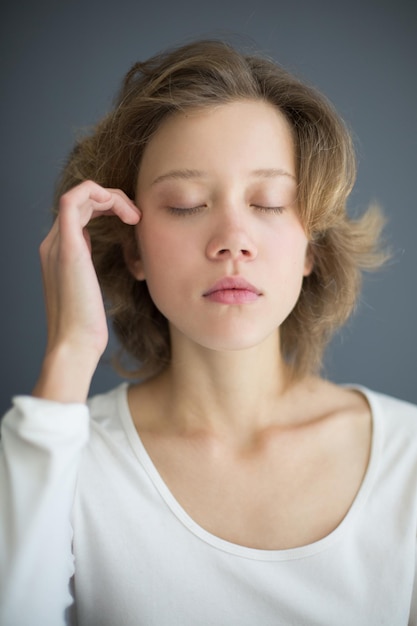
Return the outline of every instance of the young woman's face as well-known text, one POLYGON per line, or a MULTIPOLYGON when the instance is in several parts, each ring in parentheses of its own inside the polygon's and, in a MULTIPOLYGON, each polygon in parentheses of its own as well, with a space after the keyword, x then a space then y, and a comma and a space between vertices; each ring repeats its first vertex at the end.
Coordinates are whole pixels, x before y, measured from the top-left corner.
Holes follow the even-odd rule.
POLYGON ((304 277, 311 271, 307 239, 297 212, 294 147, 289 126, 282 114, 270 105, 260 101, 238 101, 233 103, 175 114, 163 122, 145 150, 138 179, 136 201, 144 216, 136 228, 140 259, 131 262, 131 270, 137 279, 146 279, 153 302, 169 321, 171 332, 208 348, 218 350, 236 350, 256 345, 272 337, 296 304, 304 277))

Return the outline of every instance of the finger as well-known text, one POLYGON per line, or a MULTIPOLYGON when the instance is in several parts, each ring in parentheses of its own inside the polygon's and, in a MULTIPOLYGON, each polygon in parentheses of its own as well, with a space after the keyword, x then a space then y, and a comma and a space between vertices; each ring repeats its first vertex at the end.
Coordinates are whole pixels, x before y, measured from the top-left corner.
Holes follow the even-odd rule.
POLYGON ((92 181, 85 181, 68 192, 71 202, 75 202, 79 207, 90 200, 94 203, 98 211, 105 211, 114 204, 117 211, 123 217, 126 213, 125 208, 128 213, 130 208, 133 212, 133 215, 141 215, 140 211, 133 201, 120 189, 116 188, 105 188, 92 181))
POLYGON ((135 224, 139 221, 141 214, 139 210, 126 194, 120 190, 104 188, 91 181, 86 181, 72 189, 61 197, 59 209, 59 219, 62 224, 75 227, 77 224, 84 228, 92 218, 102 214, 106 214, 116 215, 124 222, 128 224, 135 224))
POLYGON ((116 215, 126 224, 134 225, 140 221, 142 215, 140 210, 127 195, 120 190, 116 189, 109 189, 111 197, 108 201, 97 203, 95 201, 91 201, 94 208, 91 218, 94 218, 101 215, 116 215))

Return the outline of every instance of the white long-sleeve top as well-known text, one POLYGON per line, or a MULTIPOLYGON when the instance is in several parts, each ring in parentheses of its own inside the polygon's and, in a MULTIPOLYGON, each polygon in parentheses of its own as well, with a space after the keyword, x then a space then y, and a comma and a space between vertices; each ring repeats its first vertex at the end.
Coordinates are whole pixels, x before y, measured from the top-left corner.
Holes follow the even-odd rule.
POLYGON ((371 457, 363 483, 346 517, 330 535, 312 544, 288 550, 261 550, 235 545, 210 534, 193 521, 170 493, 142 444, 129 413, 125 383, 108 394, 94 397, 87 405, 67 405, 20 396, 3 420, 0 468, 0 626, 59 626, 66 623, 82 626, 254 626, 286 625, 321 626, 417 626, 416 542, 417 530, 417 406, 360 388, 371 404, 373 425, 371 457))

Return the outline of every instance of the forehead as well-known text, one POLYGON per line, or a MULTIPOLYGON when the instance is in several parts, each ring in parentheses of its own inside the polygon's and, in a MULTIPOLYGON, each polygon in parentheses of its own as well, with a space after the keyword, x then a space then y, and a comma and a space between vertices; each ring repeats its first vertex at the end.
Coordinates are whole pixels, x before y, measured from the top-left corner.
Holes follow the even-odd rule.
POLYGON ((155 179, 166 171, 176 169, 203 170, 209 172, 223 170, 240 172, 267 169, 282 169, 295 177, 294 147, 290 125, 282 113, 271 104, 261 101, 238 101, 234 102, 178 112, 171 115, 163 121, 145 149, 141 163, 140 176, 155 179))

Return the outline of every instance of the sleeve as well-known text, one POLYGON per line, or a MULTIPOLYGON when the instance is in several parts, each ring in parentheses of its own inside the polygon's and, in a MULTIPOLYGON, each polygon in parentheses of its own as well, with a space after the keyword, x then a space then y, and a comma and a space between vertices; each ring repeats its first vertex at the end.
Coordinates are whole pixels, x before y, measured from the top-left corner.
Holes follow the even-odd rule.
POLYGON ((409 619, 408 626, 417 626, 417 546, 416 549, 415 559, 416 563, 414 583, 412 596, 410 616, 409 619))
POLYGON ((70 581, 73 571, 71 513, 81 452, 88 439, 89 415, 87 406, 82 404, 63 404, 22 396, 14 399, 14 406, 3 418, 1 426, 0 457, 0 625, 5 626, 59 626, 65 623, 65 613, 73 601, 70 591, 70 581))

